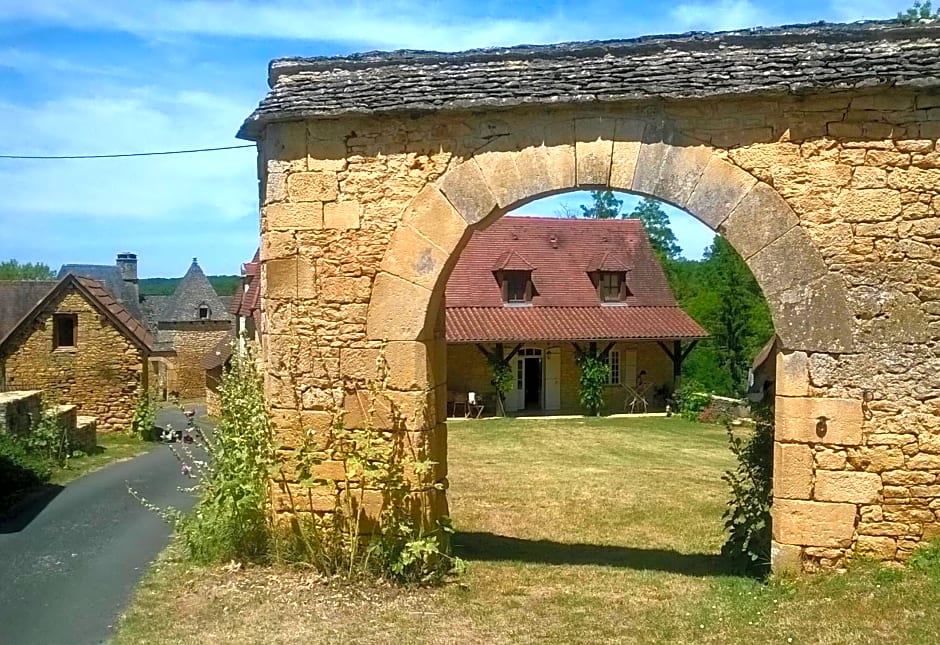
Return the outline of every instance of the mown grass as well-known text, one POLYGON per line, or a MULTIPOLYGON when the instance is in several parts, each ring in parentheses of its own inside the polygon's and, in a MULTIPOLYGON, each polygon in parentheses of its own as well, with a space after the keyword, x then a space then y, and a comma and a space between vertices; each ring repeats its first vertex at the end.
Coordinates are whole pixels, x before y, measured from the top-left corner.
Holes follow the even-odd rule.
POLYGON ((450 505, 456 528, 455 548, 470 564, 467 574, 440 589, 404 590, 382 586, 347 586, 323 580, 310 571, 280 567, 198 568, 183 562, 172 547, 147 576, 116 635, 116 643, 351 643, 594 643, 598 642, 769 643, 878 643, 940 642, 940 572, 893 569, 862 562, 845 574, 762 582, 733 575, 718 554, 723 538, 721 517, 727 494, 720 475, 733 464, 722 428, 669 419, 489 420, 450 425, 450 505))
POLYGON ((98 433, 96 450, 91 453, 71 457, 64 466, 55 468, 50 481, 51 484, 62 485, 116 462, 133 458, 154 448, 158 444, 143 441, 137 437, 126 433, 112 432, 112 433, 98 433))

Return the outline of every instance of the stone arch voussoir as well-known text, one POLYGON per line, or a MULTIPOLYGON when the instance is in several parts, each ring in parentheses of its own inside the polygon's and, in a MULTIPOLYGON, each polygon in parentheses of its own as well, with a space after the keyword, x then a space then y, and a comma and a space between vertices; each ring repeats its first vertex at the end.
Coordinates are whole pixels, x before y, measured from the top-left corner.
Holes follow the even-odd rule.
POLYGON ((851 318, 844 279, 828 270, 818 250, 785 200, 770 186, 726 160, 711 147, 686 136, 661 119, 588 117, 557 121, 541 130, 508 136, 449 168, 435 184, 429 185, 409 204, 386 252, 374 288, 368 316, 368 336, 374 340, 425 340, 443 335, 438 312, 449 270, 469 236, 470 227, 483 224, 526 202, 547 195, 576 189, 607 188, 650 196, 682 208, 725 237, 743 257, 766 295, 782 350, 839 353, 853 351, 851 318))

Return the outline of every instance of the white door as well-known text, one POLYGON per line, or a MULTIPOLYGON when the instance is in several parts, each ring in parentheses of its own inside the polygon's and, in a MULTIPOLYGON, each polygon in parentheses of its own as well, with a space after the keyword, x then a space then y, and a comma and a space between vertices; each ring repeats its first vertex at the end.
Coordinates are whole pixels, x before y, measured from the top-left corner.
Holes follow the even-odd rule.
POLYGON ((637 372, 637 354, 636 350, 629 349, 621 350, 621 373, 622 383, 631 387, 636 384, 637 372))
POLYGON ((507 393, 506 402, 506 412, 512 412, 524 409, 524 389, 525 377, 524 379, 525 361, 523 356, 517 356, 512 359, 511 363, 513 367, 514 383, 513 388, 507 393))
POLYGON ((560 348, 551 348, 546 351, 544 355, 544 375, 545 380, 544 391, 544 410, 557 410, 561 409, 560 400, 560 348))

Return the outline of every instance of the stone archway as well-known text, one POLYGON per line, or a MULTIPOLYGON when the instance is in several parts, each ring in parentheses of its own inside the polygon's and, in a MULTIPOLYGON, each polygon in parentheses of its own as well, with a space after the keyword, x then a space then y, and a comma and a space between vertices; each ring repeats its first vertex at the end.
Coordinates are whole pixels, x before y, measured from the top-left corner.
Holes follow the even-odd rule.
MULTIPOLYGON (((452 54, 389 54, 343 60, 291 59, 271 64, 272 91, 239 134, 259 142, 263 335, 267 395, 275 427, 286 448, 313 443, 327 456, 323 473, 336 471, 329 431, 338 409, 347 428, 363 424, 362 396, 375 380, 377 361, 388 367, 381 379, 392 414, 380 421, 440 462, 423 493, 431 517, 446 510, 445 366, 441 296, 448 271, 475 226, 482 226, 529 199, 578 188, 606 187, 653 196, 685 209, 724 235, 744 257, 769 300, 783 351, 778 361, 775 463, 775 567, 832 565, 853 548, 886 559, 904 559, 921 539, 940 533, 940 442, 940 294, 939 173, 936 83, 909 79, 940 78, 938 27, 870 26, 788 30, 452 54), (785 82, 748 64, 755 58, 779 67, 785 82), (855 85, 845 85, 847 63, 855 85)), ((309 494, 302 511, 328 512, 336 491, 309 494)))
MULTIPOLYGON (((371 341, 414 343, 416 361, 432 365, 444 365, 446 353, 440 311, 449 271, 475 227, 484 226, 521 204, 552 193, 589 188, 608 188, 647 195, 687 210, 731 242, 748 264, 768 300, 780 343, 779 372, 784 377, 778 396, 780 434, 774 446, 780 504, 794 491, 789 482, 813 479, 813 464, 806 458, 808 449, 800 443, 823 416, 836 426, 861 427, 861 407, 844 399, 808 399, 808 375, 800 373, 800 362, 807 353, 839 354, 851 351, 853 343, 846 291, 841 276, 829 273, 819 252, 788 205, 773 188, 731 163, 711 147, 697 143, 660 122, 599 117, 551 124, 553 130, 570 134, 572 139, 549 142, 506 135, 519 148, 486 149, 450 168, 435 183, 424 188, 404 212, 377 273, 368 314, 367 333, 371 341)), ((810 503, 805 512, 843 511, 818 526, 804 521, 792 527, 784 521, 777 537, 796 544, 775 544, 775 555, 798 559, 800 547, 829 547, 834 535, 850 536, 854 531, 854 511, 810 503)), ((437 373, 426 383, 433 399, 441 396, 446 374, 437 373)), ((431 457, 446 464, 446 453, 431 457)), ((839 444, 841 436, 829 440, 839 444)))

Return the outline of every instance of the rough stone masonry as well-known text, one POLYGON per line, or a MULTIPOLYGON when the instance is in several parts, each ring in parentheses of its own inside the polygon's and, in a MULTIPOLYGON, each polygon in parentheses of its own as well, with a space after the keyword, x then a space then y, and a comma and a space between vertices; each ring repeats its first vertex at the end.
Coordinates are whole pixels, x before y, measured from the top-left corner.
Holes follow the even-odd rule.
MULTIPOLYGON (((923 540, 940 534, 940 24, 899 25, 891 22, 801 27, 454 53, 403 52, 271 62, 269 93, 238 134, 258 142, 265 386, 271 414, 288 464, 301 446, 317 452, 325 485, 308 490, 290 476, 272 493, 279 511, 327 513, 357 485, 343 483, 343 454, 334 441, 334 428, 380 427, 438 465, 416 481, 426 518, 446 514, 445 349, 441 305, 447 273, 472 231, 528 200, 568 190, 605 187, 656 197, 687 210, 727 238, 746 260, 770 303, 782 350, 777 365, 773 553, 775 569, 837 567, 851 551, 902 561, 923 540)), ((380 490, 357 492, 370 514, 387 501, 380 490)))

